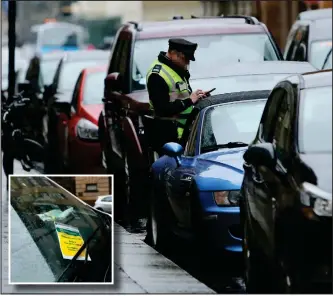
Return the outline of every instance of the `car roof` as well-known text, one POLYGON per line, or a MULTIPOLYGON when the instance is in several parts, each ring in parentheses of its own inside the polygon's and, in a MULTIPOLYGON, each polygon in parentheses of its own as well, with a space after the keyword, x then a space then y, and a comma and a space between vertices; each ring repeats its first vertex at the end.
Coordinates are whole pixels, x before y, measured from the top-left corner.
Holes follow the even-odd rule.
POLYGON ((225 65, 221 66, 216 70, 212 71, 212 77, 240 76, 245 75, 254 75, 277 74, 297 74, 309 72, 317 70, 308 62, 282 61, 263 61, 261 62, 247 62, 232 64, 225 65))
POLYGON ((256 91, 258 90, 254 91, 245 91, 239 92, 227 93, 216 95, 213 96, 207 99, 201 101, 195 105, 195 109, 202 111, 203 110, 210 107, 217 105, 235 102, 240 102, 267 99, 271 91, 269 90, 262 90, 256 91))
POLYGON ((108 60, 110 55, 108 51, 98 50, 79 50, 75 51, 69 51, 64 53, 64 57, 63 57, 65 62, 72 62, 86 60, 108 60))
POLYGON ((265 31, 264 27, 258 24, 254 25, 245 23, 244 19, 234 19, 212 18, 196 18, 192 19, 187 19, 152 22, 144 22, 139 26, 141 27, 138 33, 138 39, 145 39, 160 38, 202 35, 213 34, 219 34, 264 33, 265 31))
POLYGON ((303 88, 307 89, 310 88, 321 87, 332 86, 332 69, 328 70, 324 70, 302 74, 304 86, 303 88))
POLYGON ((325 8, 327 9, 323 9, 311 10, 302 12, 298 15, 298 19, 301 20, 316 20, 326 18, 332 18, 332 8, 325 8))

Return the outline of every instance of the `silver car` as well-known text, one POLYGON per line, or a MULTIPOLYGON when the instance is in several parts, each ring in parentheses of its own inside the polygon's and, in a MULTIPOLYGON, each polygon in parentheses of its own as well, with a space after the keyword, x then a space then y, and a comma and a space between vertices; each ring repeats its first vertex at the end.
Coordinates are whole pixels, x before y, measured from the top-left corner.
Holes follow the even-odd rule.
POLYGON ((98 197, 95 203, 94 208, 108 213, 112 214, 112 195, 104 195, 102 196, 98 196, 98 197))

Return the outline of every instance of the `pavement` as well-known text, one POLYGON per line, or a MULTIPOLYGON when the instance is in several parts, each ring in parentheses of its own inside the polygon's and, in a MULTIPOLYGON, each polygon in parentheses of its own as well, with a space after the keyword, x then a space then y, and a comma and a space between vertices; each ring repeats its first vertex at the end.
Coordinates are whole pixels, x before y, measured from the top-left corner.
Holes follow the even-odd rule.
MULTIPOLYGON (((193 294, 214 294, 215 292, 204 284, 192 276, 173 262, 143 242, 142 237, 127 232, 124 228, 115 223, 114 236, 114 285, 84 285, 80 284, 66 285, 57 284, 52 286, 48 285, 23 285, 17 286, 8 284, 8 202, 6 188, 6 178, 2 170, 2 206, 1 208, 2 242, 1 246, 2 278, 1 294, 43 294, 47 293, 88 294, 138 294, 149 293, 178 294, 182 293, 193 294)), ((35 171, 27 172, 23 171, 19 163, 15 160, 14 167, 15 174, 40 174, 35 171)))

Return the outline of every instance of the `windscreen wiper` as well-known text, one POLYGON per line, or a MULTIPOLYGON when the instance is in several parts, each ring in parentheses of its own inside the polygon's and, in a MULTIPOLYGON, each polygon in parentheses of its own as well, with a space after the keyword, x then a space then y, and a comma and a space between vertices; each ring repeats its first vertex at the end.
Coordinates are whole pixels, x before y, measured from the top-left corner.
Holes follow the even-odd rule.
POLYGON ((248 146, 248 144, 243 142, 227 142, 229 143, 213 145, 209 146, 202 147, 202 149, 200 149, 204 152, 207 152, 216 150, 226 148, 231 148, 244 147, 248 146))
POLYGON ((61 275, 60 275, 56 281, 59 282, 72 265, 74 264, 79 256, 83 250, 87 247, 86 253, 85 256, 84 264, 86 264, 88 257, 88 253, 89 245, 90 241, 94 238, 101 226, 99 225, 94 231, 88 238, 81 247, 76 253, 64 270, 61 275))

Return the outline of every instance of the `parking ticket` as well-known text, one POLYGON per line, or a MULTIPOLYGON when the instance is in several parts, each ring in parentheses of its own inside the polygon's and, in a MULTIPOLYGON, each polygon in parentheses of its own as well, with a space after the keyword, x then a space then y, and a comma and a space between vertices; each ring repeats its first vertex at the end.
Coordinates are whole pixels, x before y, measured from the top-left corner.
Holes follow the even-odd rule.
MULTIPOLYGON (((56 222, 55 223, 55 227, 57 234, 59 242, 61 252, 64 259, 72 259, 82 246, 84 243, 84 241, 80 233, 78 228, 60 223, 56 222)), ((77 258, 77 260, 85 260, 86 253, 86 249, 85 248, 77 258)), ((88 256, 87 260, 91 261, 91 259, 89 255, 88 256)))

